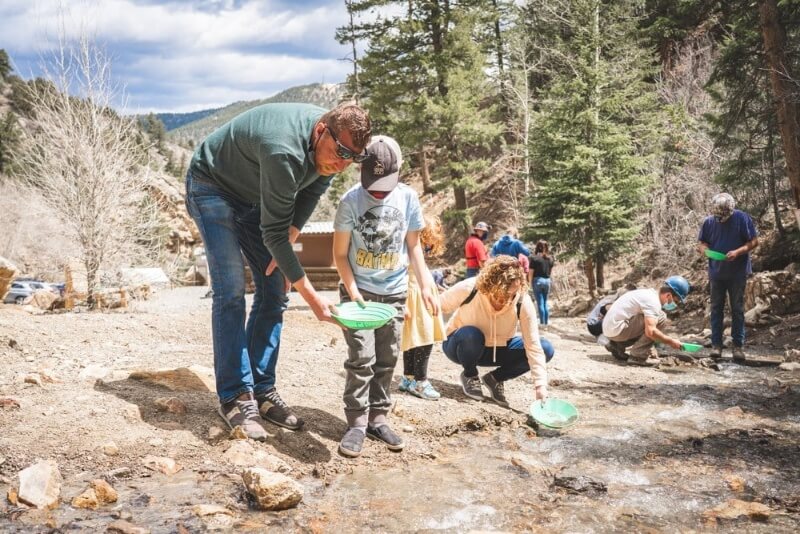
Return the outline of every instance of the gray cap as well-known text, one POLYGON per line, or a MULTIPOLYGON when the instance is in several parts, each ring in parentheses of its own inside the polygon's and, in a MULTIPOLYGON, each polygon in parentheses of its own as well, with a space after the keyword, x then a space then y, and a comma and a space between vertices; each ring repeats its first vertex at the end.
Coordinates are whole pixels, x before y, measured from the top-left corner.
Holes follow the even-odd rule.
POLYGON ((399 145, 395 140, 387 136, 374 136, 366 148, 366 152, 369 157, 361 164, 361 185, 368 191, 390 192, 396 187, 399 181, 399 171, 402 164, 402 157, 399 145))

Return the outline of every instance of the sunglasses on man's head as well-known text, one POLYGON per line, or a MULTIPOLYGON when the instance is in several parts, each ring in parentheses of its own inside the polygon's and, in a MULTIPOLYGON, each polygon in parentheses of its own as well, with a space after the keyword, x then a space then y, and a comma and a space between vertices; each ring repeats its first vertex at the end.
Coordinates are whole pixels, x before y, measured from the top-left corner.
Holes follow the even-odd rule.
POLYGON ((331 128, 326 126, 327 130, 336 144, 336 155, 341 159, 352 159, 356 163, 362 163, 369 157, 367 153, 363 152, 359 154, 354 153, 353 151, 341 143, 336 136, 331 128))

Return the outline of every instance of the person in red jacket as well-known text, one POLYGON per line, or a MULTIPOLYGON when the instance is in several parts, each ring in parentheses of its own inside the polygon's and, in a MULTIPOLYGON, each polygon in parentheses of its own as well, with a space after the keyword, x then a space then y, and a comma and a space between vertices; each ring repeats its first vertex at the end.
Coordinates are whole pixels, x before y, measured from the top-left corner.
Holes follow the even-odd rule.
POLYGON ((465 244, 466 270, 466 274, 465 278, 475 277, 488 258, 484 243, 488 237, 489 229, 489 225, 484 222, 478 222, 473 229, 473 233, 470 235, 465 244))

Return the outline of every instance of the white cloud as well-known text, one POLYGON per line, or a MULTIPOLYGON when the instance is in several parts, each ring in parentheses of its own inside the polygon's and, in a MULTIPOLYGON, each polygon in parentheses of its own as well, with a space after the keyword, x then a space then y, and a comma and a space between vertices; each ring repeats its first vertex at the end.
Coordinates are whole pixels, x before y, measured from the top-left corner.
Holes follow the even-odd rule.
MULTIPOLYGON (((64 18, 67 35, 75 36, 85 29, 96 35, 97 40, 112 43, 158 44, 175 50, 232 48, 287 43, 303 47, 333 42, 334 29, 345 22, 346 14, 342 3, 334 2, 308 10, 296 5, 294 11, 275 7, 265 1, 249 1, 236 8, 222 7, 217 12, 201 11, 192 4, 138 4, 130 0, 107 0, 101 3, 88 1, 71 3, 64 18)), ((4 44, 25 52, 37 51, 43 46, 52 46, 54 36, 58 34, 60 4, 59 0, 40 0, 31 2, 11 0, 8 5, 5 0, 0 12, 0 32, 4 37, 4 44)))
POLYGON ((282 89, 305 83, 344 81, 351 68, 349 63, 338 60, 350 51, 334 41, 335 28, 346 23, 347 15, 342 0, 327 0, 310 6, 301 1, 247 0, 240 2, 229 0, 179 1, 171 0, 0 0, 0 47, 6 48, 13 59, 20 58, 26 63, 20 70, 25 77, 35 70, 36 56, 52 50, 62 21, 68 36, 90 34, 98 45, 105 47, 113 62, 113 72, 119 84, 127 87, 130 105, 148 110, 192 110, 225 105, 237 100, 264 98, 282 89), (62 18, 60 5, 68 6, 62 18))

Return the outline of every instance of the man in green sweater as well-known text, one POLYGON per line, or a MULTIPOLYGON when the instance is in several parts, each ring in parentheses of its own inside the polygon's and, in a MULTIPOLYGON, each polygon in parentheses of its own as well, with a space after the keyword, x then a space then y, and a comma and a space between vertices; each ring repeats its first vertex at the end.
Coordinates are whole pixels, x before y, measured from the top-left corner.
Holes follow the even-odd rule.
POLYGON ((207 137, 194 153, 187 176, 187 208, 200 230, 206 249, 213 292, 212 329, 216 386, 220 404, 219 413, 231 428, 240 426, 251 439, 266 440, 267 434, 261 423, 261 418, 294 431, 304 424, 280 397, 275 387, 275 370, 279 352, 283 316, 288 300, 286 293, 290 283, 305 300, 319 320, 330 321, 332 303, 317 293, 306 276, 291 246, 335 175, 353 163, 364 160, 364 149, 370 139, 371 125, 366 111, 356 105, 342 105, 330 111, 308 104, 267 104, 252 109, 236 117, 207 137), (244 264, 243 255, 251 268, 256 289, 251 310, 246 324, 244 264))

